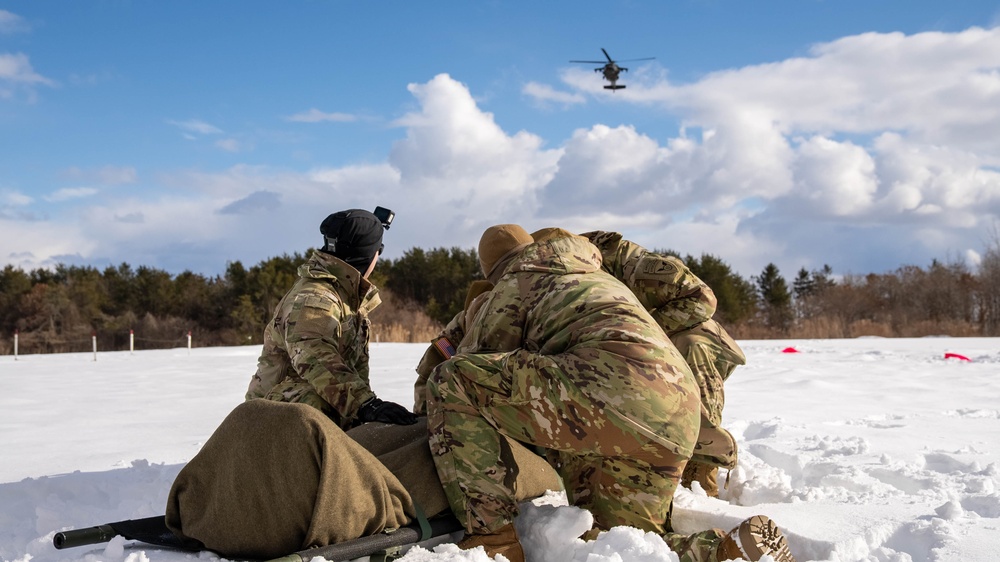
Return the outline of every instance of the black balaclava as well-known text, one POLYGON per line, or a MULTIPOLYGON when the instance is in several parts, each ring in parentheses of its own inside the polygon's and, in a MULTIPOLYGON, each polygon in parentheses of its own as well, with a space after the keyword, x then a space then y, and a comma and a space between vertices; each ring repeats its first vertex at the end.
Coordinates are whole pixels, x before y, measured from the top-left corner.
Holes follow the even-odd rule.
POLYGON ((324 235, 325 244, 323 251, 333 255, 349 264, 363 274, 366 272, 376 253, 381 250, 384 230, 382 222, 371 212, 359 209, 351 209, 330 214, 321 224, 320 231, 324 235))

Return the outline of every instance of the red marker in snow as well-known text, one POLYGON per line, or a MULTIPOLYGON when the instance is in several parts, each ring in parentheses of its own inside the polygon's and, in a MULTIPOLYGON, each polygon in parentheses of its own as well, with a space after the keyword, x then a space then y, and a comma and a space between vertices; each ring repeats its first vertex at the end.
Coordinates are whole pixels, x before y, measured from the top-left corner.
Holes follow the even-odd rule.
POLYGON ((784 349, 783 348, 782 353, 798 353, 798 350, 793 347, 788 347, 784 349))
POLYGON ((946 359, 955 358, 953 359, 958 359, 962 361, 970 361, 972 360, 967 357, 959 354, 953 353, 947 352, 949 353, 945 353, 944 358, 946 359))

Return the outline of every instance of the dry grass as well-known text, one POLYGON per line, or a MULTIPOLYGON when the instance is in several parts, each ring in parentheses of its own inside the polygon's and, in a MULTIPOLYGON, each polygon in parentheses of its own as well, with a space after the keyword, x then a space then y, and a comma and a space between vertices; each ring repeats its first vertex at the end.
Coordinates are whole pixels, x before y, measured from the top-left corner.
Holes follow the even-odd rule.
POLYGON ((828 339, 855 338, 868 336, 889 338, 898 337, 921 337, 932 336, 975 337, 981 335, 981 330, 973 323, 949 320, 935 322, 931 321, 922 321, 894 326, 889 322, 869 320, 860 320, 849 322, 841 318, 822 316, 798 320, 788 331, 784 332, 756 324, 726 325, 726 328, 734 338, 742 340, 787 339, 828 339))
POLYGON ((443 327, 437 322, 432 319, 415 303, 403 301, 387 290, 380 290, 382 304, 371 314, 372 327, 371 342, 380 342, 426 343, 435 337, 443 327))

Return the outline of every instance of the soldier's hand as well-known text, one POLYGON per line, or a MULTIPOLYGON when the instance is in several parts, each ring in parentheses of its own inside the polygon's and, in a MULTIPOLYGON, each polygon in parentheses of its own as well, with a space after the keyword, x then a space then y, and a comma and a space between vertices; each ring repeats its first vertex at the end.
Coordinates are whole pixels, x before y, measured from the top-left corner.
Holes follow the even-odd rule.
POLYGON ((402 406, 393 402, 384 401, 377 398, 371 399, 360 407, 358 414, 358 418, 363 422, 379 422, 400 425, 410 425, 416 423, 417 416, 402 406))

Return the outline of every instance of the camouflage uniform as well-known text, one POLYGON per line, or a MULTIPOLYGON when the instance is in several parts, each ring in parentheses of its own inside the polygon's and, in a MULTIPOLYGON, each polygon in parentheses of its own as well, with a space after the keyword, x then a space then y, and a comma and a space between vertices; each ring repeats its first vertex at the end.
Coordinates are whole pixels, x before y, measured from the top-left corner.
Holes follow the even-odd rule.
POLYGON ((329 254, 315 251, 298 270, 299 279, 277 305, 273 318, 265 329, 263 350, 258 362, 258 370, 251 380, 246 396, 247 400, 263 398, 277 401, 306 403, 323 411, 341 427, 346 429, 356 425, 358 411, 361 405, 375 396, 369 385, 369 314, 380 302, 377 289, 361 276, 357 269, 329 254))
POLYGON ((737 450, 735 440, 721 425, 724 402, 724 382, 738 365, 745 365, 745 356, 734 340, 712 317, 716 309, 717 301, 713 291, 687 268, 681 260, 675 257, 649 251, 623 238, 620 233, 595 231, 582 234, 601 250, 604 269, 626 284, 663 329, 684 357, 692 371, 701 391, 701 429, 694 454, 686 470, 683 483, 689 486, 692 480, 698 480, 710 495, 717 496, 716 467, 734 468, 737 463, 737 450))
MULTIPOLYGON (((722 326, 712 319, 717 302, 713 291, 676 257, 647 251, 614 232, 593 231, 582 235, 598 247, 602 255, 602 269, 624 283, 650 313, 681 353, 693 373, 701 394, 701 428, 694 454, 685 471, 683 483, 689 487, 692 480, 698 480, 710 495, 717 496, 716 467, 734 468, 737 462, 737 448, 734 438, 721 426, 724 401, 723 383, 738 365, 746 364, 743 352, 722 326)), ((431 345, 418 363, 414 412, 426 413, 426 381, 433 368, 445 358, 431 345)), ((439 335, 458 345, 465 335, 466 312, 456 315, 439 335)), ((532 234, 537 241, 573 235, 567 231, 549 227, 532 234)))
POLYGON ((737 465, 738 455, 736 443, 731 434, 722 427, 722 412, 725 400, 724 383, 738 365, 744 365, 746 361, 745 355, 725 329, 712 318, 698 325, 670 336, 671 340, 685 358, 699 385, 702 398, 701 427, 695 452, 684 473, 682 484, 690 488, 691 481, 698 481, 709 496, 718 497, 717 467, 732 469, 737 465))
MULTIPOLYGON (((428 378, 435 367, 444 361, 445 357, 441 353, 432 343, 425 351, 416 368, 417 376, 414 386, 414 403, 413 412, 422 415, 427 414, 427 405, 426 390, 428 378)), ((434 339, 445 338, 456 347, 463 340, 465 333, 465 319, 466 313, 464 309, 457 314, 434 339)))
POLYGON ((512 488, 517 469, 499 433, 541 449, 562 477, 570 503, 590 510, 599 529, 623 524, 662 534, 673 544, 697 551, 687 559, 708 560, 721 535, 715 530, 690 537, 670 533, 669 510, 683 468, 694 447, 699 427, 699 392, 688 367, 662 330, 626 286, 602 270, 599 249, 580 236, 569 236, 528 245, 510 264, 477 313, 455 356, 434 368, 426 385, 431 449, 451 506, 471 534, 489 534, 511 522, 518 511, 512 488))

